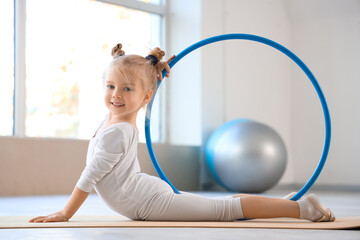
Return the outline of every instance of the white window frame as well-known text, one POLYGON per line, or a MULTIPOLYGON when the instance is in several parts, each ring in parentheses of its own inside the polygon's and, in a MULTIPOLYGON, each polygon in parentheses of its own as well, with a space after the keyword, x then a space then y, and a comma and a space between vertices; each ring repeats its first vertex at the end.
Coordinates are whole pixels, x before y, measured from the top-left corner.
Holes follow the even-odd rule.
POLYGON ((25 55, 26 31, 26 0, 15 0, 14 3, 14 68, 14 116, 13 135, 19 137, 25 137, 25 123, 26 111, 25 80, 26 76, 25 55))
POLYGON ((164 17, 166 14, 166 8, 164 4, 163 3, 159 5, 150 3, 147 3, 135 0, 98 0, 98 1, 112 4, 122 6, 124 7, 133 9, 147 12, 151 13, 158 14, 164 17))
MULTIPOLYGON (((25 137, 26 104, 26 82, 25 84, 26 76, 25 51, 26 37, 26 0, 14 0, 14 86, 14 113, 13 136, 18 137, 25 137)), ((164 50, 166 45, 165 39, 166 27, 165 21, 167 10, 166 12, 165 0, 162 0, 160 5, 133 0, 97 0, 100 2, 108 3, 146 12, 160 15, 162 17, 161 36, 161 40, 164 50)), ((165 112, 166 107, 162 105, 160 114, 161 122, 165 121, 165 112)), ((165 124, 162 123, 160 141, 164 143, 165 131, 165 124)), ((164 104, 163 99, 165 95, 161 96, 161 104, 164 104)))

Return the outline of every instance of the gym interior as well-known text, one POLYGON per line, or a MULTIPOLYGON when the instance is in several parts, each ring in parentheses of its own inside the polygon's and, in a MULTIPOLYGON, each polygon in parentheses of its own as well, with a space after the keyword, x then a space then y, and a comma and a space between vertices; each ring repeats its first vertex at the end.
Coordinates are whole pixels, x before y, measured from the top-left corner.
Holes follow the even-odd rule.
MULTIPOLYGON (((103 14, 110 13, 112 8, 121 8, 120 21, 127 21, 118 30, 127 34, 125 42, 133 54, 142 54, 140 46, 145 49, 159 45, 165 50, 168 57, 203 39, 223 34, 242 33, 265 37, 286 47, 302 60, 316 77, 326 99, 331 119, 331 143, 324 167, 309 191, 317 194, 325 205, 338 217, 360 216, 360 151, 356 137, 360 130, 360 96, 357 92, 360 73, 360 0, 290 0, 170 0, 148 1, 114 0, 94 1, 88 0, 56 1, 56 6, 67 5, 59 15, 45 0, 16 0, 7 6, 14 14, 9 17, 10 27, 0 24, 6 33, 10 28, 11 49, 6 41, 0 48, 11 53, 1 58, 2 65, 12 70, 2 82, 3 109, 9 109, 9 114, 1 116, 0 141, 0 216, 32 216, 49 214, 58 211, 64 206, 84 168, 89 141, 104 113, 101 105, 85 103, 90 96, 99 99, 87 90, 81 82, 75 84, 77 76, 88 78, 92 72, 101 75, 107 60, 100 59, 102 65, 88 66, 72 55, 78 46, 83 57, 87 59, 85 48, 97 46, 86 43, 82 31, 91 32, 95 38, 97 31, 116 28, 117 23, 87 25, 86 17, 103 14), (43 37, 58 40, 48 41, 49 46, 63 45, 70 49, 69 53, 62 51, 64 64, 56 65, 51 58, 60 58, 47 47, 31 49, 41 43, 43 37), (65 34, 51 38, 46 22, 62 20, 61 15, 67 25, 54 25, 65 34), (49 102, 58 109, 34 115, 43 102, 49 102), (63 90, 37 98, 41 89, 52 91, 60 86, 63 90), (138 25, 149 31, 137 31, 137 23, 147 21, 141 12, 150 17, 149 23, 138 25), (74 7, 90 5, 79 13, 71 10, 72 3, 74 7), (35 8, 43 4, 41 15, 36 19, 35 8), (62 123, 69 123, 67 128, 51 129, 62 123), (80 69, 80 75, 70 75, 77 65, 80 69), (70 102, 83 91, 82 100, 70 102), (36 55, 47 56, 36 62, 36 55), (39 82, 35 82, 37 74, 42 75, 39 82), (93 124, 87 116, 94 115, 93 124), (85 117, 73 120, 85 112, 85 117), (73 24, 75 30, 67 32, 73 24), (65 45, 75 41, 78 45, 65 45)), ((255 194, 280 198, 291 192, 297 192, 308 182, 322 157, 326 135, 323 109, 317 93, 306 74, 284 54, 265 45, 243 39, 218 42, 198 49, 175 65, 159 90, 157 103, 154 107, 152 121, 153 147, 160 166, 177 189, 207 196, 223 196, 239 193, 241 189, 225 189, 209 168, 206 156, 206 146, 214 131, 224 124, 236 119, 250 119, 267 125, 280 136, 286 149, 286 162, 273 185, 255 194)), ((360 239, 360 229, 342 230, 330 230, 223 228, 104 228, 30 228, 0 229, 0 239, 212 239, 265 238, 288 239, 360 239)), ((93 216, 116 215, 94 192, 76 214, 93 216)), ((143 172, 157 176, 143 139, 139 145, 138 156, 143 172)), ((145 112, 139 120, 140 138, 144 139, 143 124, 145 112)), ((101 83, 95 87, 101 93, 101 83)), ((97 48, 107 49, 105 44, 97 48)))

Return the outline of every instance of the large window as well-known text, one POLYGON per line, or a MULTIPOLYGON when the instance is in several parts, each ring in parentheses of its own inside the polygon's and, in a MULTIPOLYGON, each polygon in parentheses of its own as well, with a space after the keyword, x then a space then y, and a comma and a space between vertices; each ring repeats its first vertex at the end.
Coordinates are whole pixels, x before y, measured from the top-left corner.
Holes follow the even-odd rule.
POLYGON ((12 135, 13 131, 13 104, 14 82, 14 6, 13 1, 6 0, 8 1, 0 1, 0 29, 1 33, 0 44, 0 88, 0 107, 1 111, 0 118, 0 135, 12 135))
MULTIPOLYGON (((126 53, 146 55, 151 47, 161 46, 162 27, 162 14, 118 5, 123 1, 116 0, 100 2, 88 0, 26 0, 26 17, 24 21, 24 39, 25 79, 19 81, 25 81, 25 106, 15 111, 23 111, 24 130, 23 135, 31 137, 90 138, 93 134, 96 127, 104 118, 106 113, 103 101, 103 90, 102 79, 103 71, 111 59, 110 53, 112 47, 121 42, 126 53)), ((153 7, 157 5, 140 2, 139 7, 153 7)), ((156 129, 154 137, 155 141, 160 139, 160 129, 156 129)), ((144 118, 139 118, 138 125, 139 129, 143 129, 144 118)), ((160 120, 160 112, 154 115, 154 121, 160 120)))

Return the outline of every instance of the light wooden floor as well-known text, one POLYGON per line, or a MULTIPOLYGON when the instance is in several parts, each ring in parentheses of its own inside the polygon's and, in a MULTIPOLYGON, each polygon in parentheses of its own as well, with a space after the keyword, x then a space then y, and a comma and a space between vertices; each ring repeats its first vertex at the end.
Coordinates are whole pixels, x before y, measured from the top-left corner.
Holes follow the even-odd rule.
MULTIPOLYGON (((190 228, 186 229, 182 228, 110 228, 88 228, 86 229, 4 229, 0 230, 0 239, 4 240, 11 239, 40 239, 52 240, 59 239, 65 240, 82 239, 99 239, 103 240, 122 239, 144 239, 148 240, 171 239, 219 239, 223 240, 230 239, 302 239, 315 239, 319 240, 324 239, 360 239, 360 230, 297 230, 275 229, 212 229, 190 228)), ((45 215, 60 210, 67 201, 68 196, 37 196, 33 197, 6 197, 0 198, 0 216, 15 215, 45 215)), ((333 211, 337 217, 354 216, 360 216, 360 192, 336 192, 325 191, 321 192, 316 192, 320 197, 323 203, 333 211)), ((95 195, 91 195, 77 213, 79 215, 116 215, 95 195)), ((271 191, 263 195, 275 197, 282 197, 290 191, 271 191)), ((215 196, 227 195, 230 193, 199 193, 199 194, 215 196)))

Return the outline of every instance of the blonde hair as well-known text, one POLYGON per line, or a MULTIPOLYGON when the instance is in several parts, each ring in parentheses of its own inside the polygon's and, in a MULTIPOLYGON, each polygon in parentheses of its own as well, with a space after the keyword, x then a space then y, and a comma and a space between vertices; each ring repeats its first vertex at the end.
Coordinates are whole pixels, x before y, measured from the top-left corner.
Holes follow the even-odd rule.
POLYGON ((125 55, 125 53, 122 49, 122 44, 118 43, 112 50, 111 54, 113 58, 109 68, 119 71, 121 75, 123 75, 126 80, 131 82, 135 81, 139 79, 143 87, 146 91, 151 90, 155 93, 157 86, 158 76, 158 72, 157 65, 161 60, 166 53, 158 47, 152 49, 147 57, 143 57, 138 55, 125 55), (146 79, 142 78, 138 71, 142 70, 146 79))

